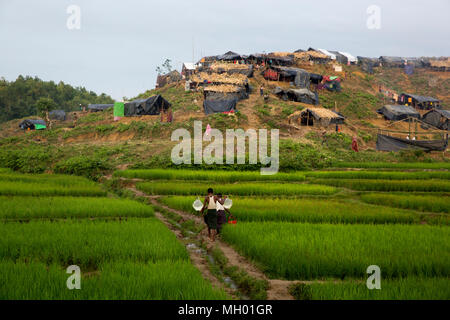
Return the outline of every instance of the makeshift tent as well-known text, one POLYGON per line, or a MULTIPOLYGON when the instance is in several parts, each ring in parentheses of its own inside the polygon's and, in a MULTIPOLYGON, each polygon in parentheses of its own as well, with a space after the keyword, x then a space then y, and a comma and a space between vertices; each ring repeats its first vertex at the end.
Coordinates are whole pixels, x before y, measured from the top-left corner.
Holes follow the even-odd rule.
POLYGON ((402 57, 386 56, 381 56, 379 59, 383 67, 392 67, 390 68, 399 67, 403 67, 405 63, 406 59, 402 57))
POLYGON ((306 62, 310 61, 314 63, 324 64, 330 61, 330 57, 322 53, 321 52, 311 48, 309 48, 308 51, 304 52, 298 52, 294 53, 295 59, 300 61, 301 62, 306 62))
POLYGON ((329 57, 332 60, 336 60, 336 55, 332 53, 325 49, 317 49, 317 51, 318 51, 329 57))
POLYGON ((113 104, 89 104, 88 107, 89 111, 96 112, 103 111, 109 108, 112 108, 113 106, 113 104))
POLYGON ((300 124, 303 125, 312 126, 316 125, 323 126, 327 126, 331 124, 343 124, 345 120, 343 116, 335 112, 328 109, 322 108, 308 108, 301 111, 300 116, 300 124))
POLYGON ((216 99, 218 100, 210 99, 204 100, 204 101, 203 105, 205 114, 217 113, 228 112, 235 112, 236 110, 237 99, 236 98, 233 98, 229 99, 216 99))
POLYGON ((348 58, 344 55, 340 53, 337 51, 328 51, 332 54, 335 55, 336 59, 335 60, 340 63, 346 65, 348 62, 348 58))
POLYGON ((449 127, 450 112, 449 110, 435 109, 424 114, 422 118, 422 121, 439 129, 444 130, 449 130, 450 125, 449 127))
POLYGON ((305 70, 298 68, 284 67, 278 66, 274 66, 268 71, 264 71, 263 74, 266 79, 286 81, 293 82, 295 86, 301 88, 305 88, 309 87, 310 83, 310 74, 305 70))
POLYGON ((375 58, 370 58, 358 56, 357 58, 358 62, 358 64, 364 72, 371 74, 373 73, 373 68, 379 66, 380 62, 379 59, 375 58))
POLYGON ((195 72, 196 68, 194 63, 188 62, 184 62, 182 66, 182 68, 181 75, 185 77, 189 77, 190 76, 195 72))
POLYGON ((440 100, 437 99, 432 97, 415 95, 415 94, 402 93, 399 97, 399 103, 405 105, 411 106, 415 108, 429 110, 440 106, 440 100))
POLYGON ((432 151, 445 151, 448 145, 448 138, 441 140, 412 140, 399 138, 382 134, 378 134, 377 137, 376 149, 379 151, 398 151, 407 149, 412 150, 422 150, 427 152, 432 151))
POLYGON ((114 121, 116 121, 124 117, 124 103, 122 102, 115 102, 114 107, 114 121))
POLYGON ((233 99, 240 100, 248 98, 248 87, 243 87, 232 85, 212 85, 204 88, 204 99, 215 100, 221 100, 223 99, 228 100, 233 99))
POLYGON ((241 60, 241 55, 240 55, 237 53, 230 51, 229 51, 224 54, 216 56, 216 60, 223 61, 228 61, 241 60))
POLYGON ((26 129, 33 130, 39 130, 46 129, 46 123, 44 120, 34 119, 24 119, 19 125, 20 128, 24 130, 28 130, 26 129))
POLYGON ((415 118, 419 119, 420 118, 420 114, 413 108, 409 106, 395 105, 386 105, 376 111, 378 112, 378 113, 383 115, 386 120, 398 121, 403 120, 409 118, 415 118))
POLYGON ((279 87, 278 87, 274 90, 274 94, 278 96, 280 98, 286 101, 288 100, 310 104, 318 105, 319 103, 319 99, 318 94, 313 92, 306 88, 296 89, 283 89, 279 87))
POLYGON ((180 81, 182 80, 182 76, 181 75, 177 70, 175 70, 163 75, 158 75, 157 78, 156 88, 160 88, 163 87, 168 84, 180 81))
POLYGON ((145 99, 139 99, 129 102, 125 103, 124 110, 124 115, 127 116, 156 115, 160 114, 161 111, 166 111, 172 105, 160 95, 156 95, 145 99))
POLYGON ((54 110, 49 112, 49 118, 53 120, 58 120, 62 121, 66 120, 66 112, 63 110, 54 110))
POLYGON ((323 84, 323 87, 330 91, 333 91, 340 92, 342 88, 340 83, 341 79, 337 76, 324 76, 322 80, 323 84))
POLYGON ((357 58, 350 54, 346 52, 339 51, 337 52, 341 54, 342 55, 344 55, 351 64, 357 64, 358 60, 357 58))
POLYGON ((253 76, 253 65, 238 64, 228 63, 215 62, 211 64, 209 68, 202 68, 197 71, 204 71, 213 72, 221 74, 222 73, 226 73, 230 75, 237 74, 242 74, 250 78, 251 77, 253 76))

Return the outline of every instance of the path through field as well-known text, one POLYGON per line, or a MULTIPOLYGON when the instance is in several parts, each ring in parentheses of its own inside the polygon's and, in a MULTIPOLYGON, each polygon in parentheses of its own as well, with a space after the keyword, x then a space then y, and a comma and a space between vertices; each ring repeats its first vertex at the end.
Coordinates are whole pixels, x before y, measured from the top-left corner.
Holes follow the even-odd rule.
MULTIPOLYGON (((300 282, 309 283, 311 281, 292 281, 272 279, 268 279, 265 274, 246 258, 241 255, 226 243, 217 238, 214 244, 209 241, 207 231, 202 218, 179 210, 173 209, 163 204, 158 201, 159 196, 149 196, 138 190, 133 185, 127 188, 132 191, 137 196, 147 198, 155 206, 156 216, 172 230, 180 240, 184 238, 183 234, 165 218, 162 214, 158 212, 158 207, 181 216, 184 222, 191 220, 197 225, 204 226, 202 230, 198 235, 198 240, 206 244, 208 250, 211 250, 215 245, 221 251, 228 260, 228 264, 239 268, 247 272, 249 276, 259 280, 265 280, 269 283, 269 287, 267 291, 267 300, 292 300, 293 296, 289 292, 289 285, 300 282)), ((211 272, 208 266, 207 256, 198 249, 196 250, 188 250, 193 264, 200 270, 205 279, 209 280, 214 286, 223 288, 233 296, 237 295, 217 279, 211 272)))

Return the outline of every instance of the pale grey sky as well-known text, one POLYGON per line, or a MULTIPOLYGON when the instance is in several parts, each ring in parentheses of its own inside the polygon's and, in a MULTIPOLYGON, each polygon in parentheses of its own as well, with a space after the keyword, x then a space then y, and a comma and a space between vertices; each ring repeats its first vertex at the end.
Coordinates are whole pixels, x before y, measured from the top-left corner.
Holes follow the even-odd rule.
POLYGON ((0 0, 0 76, 13 81, 19 74, 37 76, 45 80, 62 81, 77 86, 83 86, 98 93, 105 92, 117 100, 123 96, 132 97, 155 86, 156 75, 155 68, 167 58, 173 60, 173 66, 179 70, 183 61, 192 61, 194 42, 194 57, 197 61, 201 56, 220 54, 230 50, 243 54, 259 52, 288 51, 313 47, 344 51, 357 55, 377 57, 381 55, 420 56, 450 56, 450 19, 446 18, 450 10, 450 0, 341 0, 302 1, 288 0, 165 0, 142 1, 136 0, 118 1, 96 0, 0 0), (81 30, 70 30, 65 26, 69 15, 65 12, 69 5, 78 5, 81 10, 81 30), (381 8, 381 30, 369 30, 366 25, 368 17, 366 10, 372 4, 381 8))

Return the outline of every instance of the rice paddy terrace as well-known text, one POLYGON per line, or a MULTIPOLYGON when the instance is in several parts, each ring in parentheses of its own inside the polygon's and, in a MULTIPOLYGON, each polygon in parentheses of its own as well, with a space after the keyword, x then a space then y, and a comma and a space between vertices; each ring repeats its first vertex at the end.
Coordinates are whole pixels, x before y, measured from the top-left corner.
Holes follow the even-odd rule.
POLYGON ((257 172, 241 172, 152 169, 115 171, 113 176, 98 183, 78 176, 43 174, 23 174, 0 168, 1 229, 0 252, 0 299, 450 299, 450 219, 450 191, 448 163, 435 163, 431 165, 363 163, 357 171, 339 167, 328 171, 305 171, 262 176, 257 172), (232 212, 238 223, 226 225, 216 243, 207 242, 203 220, 192 207, 193 200, 203 196, 209 186, 233 199, 232 212), (81 268, 81 290, 68 290, 66 268, 75 264, 81 268), (380 266, 382 290, 368 290, 366 269, 372 265, 380 266))

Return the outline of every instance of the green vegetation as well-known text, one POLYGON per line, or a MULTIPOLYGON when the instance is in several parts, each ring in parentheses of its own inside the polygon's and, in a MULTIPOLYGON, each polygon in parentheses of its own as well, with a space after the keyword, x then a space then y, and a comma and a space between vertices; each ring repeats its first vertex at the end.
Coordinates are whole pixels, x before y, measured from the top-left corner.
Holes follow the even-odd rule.
POLYGON ((355 190, 364 191, 405 191, 428 192, 450 192, 450 181, 436 180, 397 180, 353 179, 316 179, 312 181, 317 184, 321 184, 339 187, 343 187, 355 190))
POLYGON ((397 279, 385 279, 381 281, 381 290, 368 290, 365 281, 346 281, 335 283, 317 283, 308 285, 311 294, 311 298, 317 300, 429 300, 433 299, 440 300, 446 300, 450 299, 450 280, 447 278, 434 278, 412 277, 397 279))
POLYGON ((10 197, 0 196, 0 201, 2 204, 2 209, 0 213, 0 218, 9 219, 23 219, 46 218, 89 218, 112 217, 152 217, 154 213, 152 207, 136 201, 121 199, 103 198, 81 197, 24 197, 18 196, 10 197))
MULTIPOLYGON (((367 205, 351 201, 337 201, 310 199, 265 199, 237 198, 234 202, 231 212, 240 221, 264 222, 269 221, 292 222, 329 223, 356 223, 375 224, 398 223, 419 223, 426 221, 431 224, 449 224, 448 217, 440 215, 434 216, 425 214, 421 214, 411 211, 380 206, 367 205)), ((192 206, 195 198, 176 196, 167 197, 160 199, 163 203, 170 207, 196 214, 192 206)))
POLYGON ((332 167, 347 168, 374 168, 397 169, 432 169, 436 170, 445 169, 450 169, 450 162, 421 162, 417 163, 411 162, 396 163, 392 162, 334 162, 332 167))
POLYGON ((313 185, 303 184, 263 183, 251 183, 229 184, 218 184, 212 183, 208 184, 202 183, 190 183, 162 182, 158 181, 156 182, 143 182, 135 184, 139 190, 140 190, 150 194, 161 195, 204 195, 209 187, 215 188, 215 192, 220 192, 225 195, 270 195, 274 196, 279 195, 291 195, 289 196, 306 194, 313 195, 329 195, 337 192, 337 189, 333 187, 313 185))
POLYGON ((410 209, 427 212, 439 212, 450 213, 450 197, 443 197, 424 195, 404 195, 398 194, 394 195, 390 194, 363 194, 361 197, 361 201, 362 200, 368 203, 376 204, 407 209, 410 209))
POLYGON ((171 261, 163 260, 148 264, 128 262, 105 263, 100 265, 98 271, 86 273, 81 268, 81 290, 68 290, 66 286, 68 275, 63 268, 54 264, 48 265, 35 262, 30 263, 6 261, 0 261, 0 284, 2 288, 0 292, 0 300, 10 299, 27 300, 70 300, 74 299, 117 300, 195 300, 228 299, 227 295, 221 291, 213 289, 202 277, 200 273, 189 261, 181 260, 171 261))
POLYGON ((82 156, 76 156, 56 163, 54 170, 56 173, 60 173, 78 175, 83 176, 94 179, 98 178, 107 171, 112 169, 108 162, 100 158, 93 158, 82 156))
POLYGON ((401 180, 424 179, 437 179, 450 180, 450 171, 425 171, 405 172, 389 171, 385 172, 375 171, 314 171, 304 173, 307 177, 311 177, 325 179, 384 179, 401 180))
POLYGON ((244 254, 255 260, 271 277, 279 277, 293 280, 300 279, 335 278, 364 277, 368 265, 377 265, 381 268, 384 278, 407 277, 405 276, 445 277, 449 275, 450 251, 450 233, 448 227, 428 226, 392 225, 347 225, 313 224, 270 222, 259 223, 255 222, 240 222, 235 225, 228 225, 223 229, 222 237, 244 254))
POLYGON ((0 184, 0 195, 10 195, 33 196, 105 196, 106 192, 102 190, 99 186, 85 185, 63 186, 49 182, 35 182, 35 183, 15 181, 2 181, 0 184))
POLYGON ((40 97, 46 97, 53 101, 61 109, 68 111, 79 110, 80 104, 86 106, 91 103, 113 103, 114 101, 111 97, 103 93, 99 95, 91 91, 87 91, 84 87, 73 87, 61 81, 57 84, 52 81, 44 81, 36 77, 32 77, 28 76, 24 77, 21 75, 14 81, 8 81, 4 79, 0 79, 0 122, 32 115, 36 115, 38 107, 37 103, 40 97))
POLYGON ((299 172, 287 173, 279 173, 272 175, 263 175, 259 172, 228 172, 216 171, 184 170, 154 169, 148 169, 146 170, 127 170, 114 172, 114 176, 118 177, 137 178, 155 180, 161 179, 166 180, 199 180, 222 182, 253 181, 267 180, 284 181, 305 181, 305 175, 299 172))
POLYGON ((0 224, 0 228, 2 236, 0 240, 0 259, 9 259, 15 261, 45 261, 46 263, 75 264, 83 268, 97 268, 102 262, 120 261, 153 262, 159 260, 175 260, 188 258, 185 248, 177 241, 175 236, 159 221, 153 218, 142 219, 136 218, 125 221, 71 220, 55 222, 47 221, 31 221, 25 224, 14 223, 0 224))

